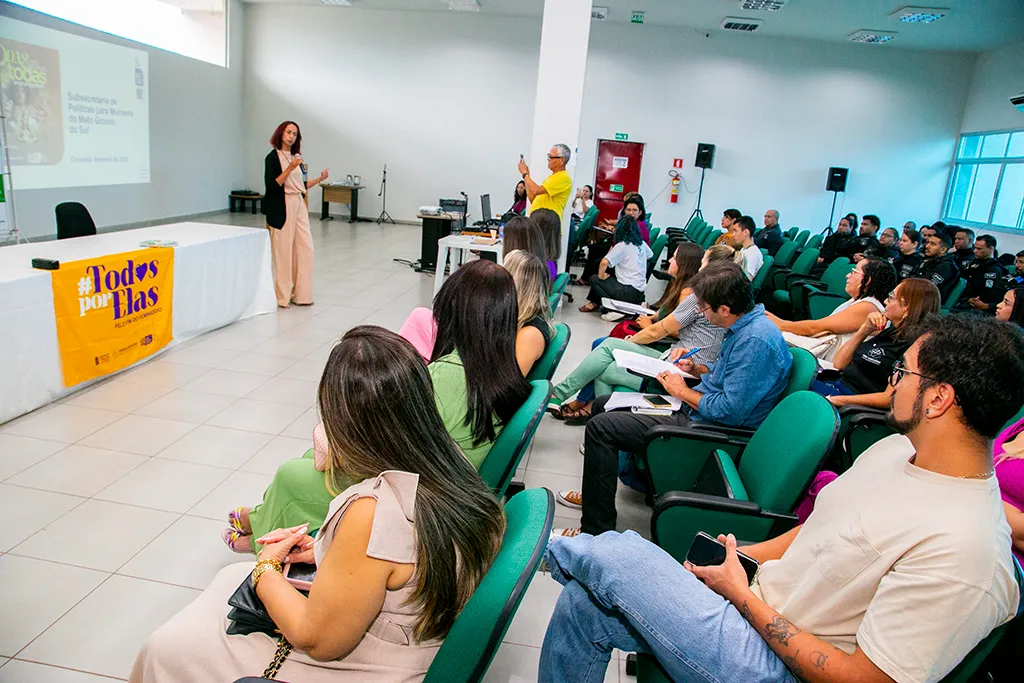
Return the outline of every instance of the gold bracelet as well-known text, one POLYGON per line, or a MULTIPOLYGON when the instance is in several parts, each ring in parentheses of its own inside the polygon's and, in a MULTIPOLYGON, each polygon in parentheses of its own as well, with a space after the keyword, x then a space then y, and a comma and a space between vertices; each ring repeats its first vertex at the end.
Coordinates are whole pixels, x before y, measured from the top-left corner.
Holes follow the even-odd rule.
POLYGON ((257 562, 252 572, 252 579, 254 591, 257 588, 260 577, 268 571, 274 571, 280 573, 283 571, 282 564, 278 561, 269 559, 265 559, 257 562))

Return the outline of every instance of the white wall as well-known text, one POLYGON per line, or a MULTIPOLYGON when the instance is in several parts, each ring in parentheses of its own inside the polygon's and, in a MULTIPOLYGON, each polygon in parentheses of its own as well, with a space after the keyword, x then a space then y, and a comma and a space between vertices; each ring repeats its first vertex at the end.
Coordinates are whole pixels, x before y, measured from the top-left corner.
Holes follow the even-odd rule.
POLYGON ((151 181, 145 184, 16 191, 15 198, 19 228, 29 238, 55 235, 54 207, 62 201, 79 201, 87 206, 99 228, 225 209, 227 194, 242 181, 242 5, 240 0, 230 0, 230 60, 231 68, 227 69, 127 41, 5 3, 0 4, 0 15, 87 37, 149 51, 150 141, 151 181))
MULTIPOLYGON (((262 187, 263 158, 269 150, 268 138, 282 120, 297 120, 303 135, 303 153, 314 175, 327 165, 334 180, 343 180, 347 174, 360 174, 366 187, 360 198, 360 216, 375 218, 380 212, 378 193, 383 164, 388 164, 388 211, 395 219, 414 220, 417 209, 464 191, 470 196, 470 212, 478 219, 480 194, 490 192, 495 213, 509 208, 518 178, 516 167, 520 155, 528 152, 537 74, 540 21, 536 19, 502 18, 460 13, 409 13, 308 6, 248 5, 246 9, 245 99, 246 123, 245 176, 249 185, 262 187)), ((310 193, 310 209, 319 209, 320 191, 310 193)), ((347 215, 347 207, 332 204, 332 213, 347 215)))
POLYGON ((686 160, 682 174, 691 190, 697 191, 700 173, 692 166, 698 141, 717 144, 714 169, 707 173, 702 203, 704 219, 716 224, 723 210, 733 206, 753 216, 760 226, 765 209, 778 208, 784 225, 819 230, 828 224, 832 195, 824 190, 828 166, 850 168, 844 211, 879 214, 884 225, 900 225, 907 220, 931 222, 940 210, 974 59, 974 55, 900 50, 890 48, 713 34, 709 40, 696 31, 598 23, 592 31, 577 184, 592 183, 596 140, 626 131, 631 141, 646 142, 641 188, 656 225, 684 225, 697 199, 680 187, 679 204, 668 204, 669 192, 652 201, 668 182, 673 157, 686 160))
POLYGON ((979 55, 967 100, 961 129, 962 133, 1024 128, 1024 114, 1009 103, 1009 97, 1024 94, 1024 41, 979 55))

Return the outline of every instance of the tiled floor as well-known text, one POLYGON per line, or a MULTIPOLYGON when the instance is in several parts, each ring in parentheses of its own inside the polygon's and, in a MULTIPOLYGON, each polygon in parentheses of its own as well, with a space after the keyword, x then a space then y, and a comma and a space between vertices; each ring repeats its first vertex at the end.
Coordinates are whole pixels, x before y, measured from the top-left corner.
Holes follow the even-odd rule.
MULTIPOLYGON (((392 257, 416 259, 419 247, 419 227, 314 222, 313 233, 316 244, 315 306, 278 311, 237 323, 172 348, 146 364, 0 426, 0 600, 0 682, 84 683, 126 678, 139 647, 149 633, 195 597, 221 567, 242 559, 225 548, 218 537, 228 509, 257 502, 279 464, 307 450, 317 418, 314 406, 317 383, 333 341, 355 324, 377 324, 396 330, 412 307, 431 304, 433 277, 392 262, 392 257)), ((541 641, 560 588, 546 575, 536 576, 487 675, 488 682, 535 681, 541 641)), ((546 416, 519 474, 530 487, 579 488, 582 471, 582 428, 568 427, 546 416)), ((585 356, 593 339, 606 333, 610 325, 575 310, 585 290, 576 288, 577 304, 564 306, 557 316, 572 325, 572 340, 555 381, 561 378, 585 356)), ((647 533, 650 515, 639 495, 619 489, 620 525, 647 533)), ((207 221, 258 226, 258 217, 226 213, 207 221)), ((558 505, 555 526, 578 525, 579 513, 558 505)), ((624 660, 614 659, 606 681, 625 681, 624 660)))

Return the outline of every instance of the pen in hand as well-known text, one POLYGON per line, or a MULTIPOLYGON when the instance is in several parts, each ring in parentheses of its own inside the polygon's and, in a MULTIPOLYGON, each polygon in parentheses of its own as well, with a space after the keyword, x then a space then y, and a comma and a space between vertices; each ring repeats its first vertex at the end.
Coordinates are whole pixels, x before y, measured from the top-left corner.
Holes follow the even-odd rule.
POLYGON ((677 359, 673 361, 673 365, 678 365, 680 361, 688 358, 694 355, 702 350, 701 348, 694 348, 677 359))

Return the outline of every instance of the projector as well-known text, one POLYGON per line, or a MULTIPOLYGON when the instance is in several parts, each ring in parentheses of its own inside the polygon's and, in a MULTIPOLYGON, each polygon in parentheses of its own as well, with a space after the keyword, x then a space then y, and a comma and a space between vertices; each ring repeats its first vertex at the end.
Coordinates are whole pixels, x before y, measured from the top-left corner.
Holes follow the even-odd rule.
POLYGON ((1016 107, 1019 111, 1024 112, 1024 93, 1017 96, 1010 98, 1011 104, 1016 107))
POLYGON ((418 212, 420 215, 437 216, 442 214, 441 208, 435 205, 433 206, 421 206, 418 212))

